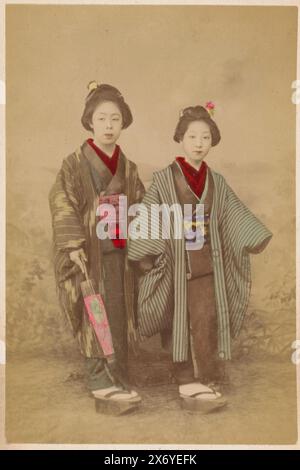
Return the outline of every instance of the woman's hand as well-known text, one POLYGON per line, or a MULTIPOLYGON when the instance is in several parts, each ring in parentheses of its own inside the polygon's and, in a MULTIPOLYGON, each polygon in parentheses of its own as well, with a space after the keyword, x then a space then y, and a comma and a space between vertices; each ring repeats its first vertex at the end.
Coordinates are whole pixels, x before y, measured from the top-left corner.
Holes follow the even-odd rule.
POLYGON ((84 274, 84 262, 87 262, 87 258, 85 253, 83 249, 81 247, 81 249, 70 252, 69 256, 72 261, 79 266, 83 274, 84 274))

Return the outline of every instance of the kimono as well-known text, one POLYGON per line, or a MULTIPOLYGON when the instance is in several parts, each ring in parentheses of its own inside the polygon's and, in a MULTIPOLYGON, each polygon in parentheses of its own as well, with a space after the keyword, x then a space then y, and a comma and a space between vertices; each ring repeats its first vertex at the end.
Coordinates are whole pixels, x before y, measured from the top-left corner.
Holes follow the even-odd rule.
POLYGON ((231 358, 231 338, 237 336, 241 328, 249 300, 251 285, 251 278, 249 254, 262 252, 272 236, 271 232, 253 215, 232 190, 220 174, 208 169, 203 193, 200 199, 191 191, 178 163, 175 161, 164 170, 154 173, 153 181, 142 202, 149 211, 152 204, 164 204, 203 203, 208 232, 203 248, 198 251, 186 251, 184 237, 174 238, 174 222, 176 215, 170 220, 170 239, 165 239, 161 236, 157 239, 142 239, 130 240, 129 253, 129 260, 141 263, 148 259, 153 261, 140 279, 138 305, 138 321, 140 334, 146 336, 171 331, 172 337, 172 354, 174 363, 188 362, 191 355, 194 363, 194 377, 206 375, 205 364, 211 362, 209 368, 213 369, 214 360, 224 361, 231 358), (197 365, 202 369, 197 376, 197 365))
POLYGON ((137 338, 134 322, 134 273, 127 259, 127 249, 119 249, 110 239, 100 240, 96 233, 97 218, 96 211, 99 204, 99 195, 126 194, 129 205, 141 200, 145 190, 139 178, 136 165, 125 157, 121 150, 118 158, 116 171, 114 176, 89 143, 85 141, 80 148, 65 159, 50 192, 49 199, 52 219, 55 276, 60 305, 69 321, 74 335, 78 339, 82 354, 88 358, 103 358, 103 353, 85 311, 80 285, 84 278, 79 267, 70 260, 69 253, 83 247, 88 260, 87 266, 89 277, 95 281, 96 287, 103 298, 107 313, 117 360, 126 368, 128 347, 135 348, 137 338))

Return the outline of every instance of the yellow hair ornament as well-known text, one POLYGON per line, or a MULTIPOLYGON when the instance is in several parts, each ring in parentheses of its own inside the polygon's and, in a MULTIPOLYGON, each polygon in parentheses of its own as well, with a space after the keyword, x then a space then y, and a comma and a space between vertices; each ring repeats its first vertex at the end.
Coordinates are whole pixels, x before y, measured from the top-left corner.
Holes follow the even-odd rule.
POLYGON ((89 91, 90 92, 94 90, 98 87, 98 85, 96 81, 93 81, 89 82, 89 83, 87 87, 89 91))

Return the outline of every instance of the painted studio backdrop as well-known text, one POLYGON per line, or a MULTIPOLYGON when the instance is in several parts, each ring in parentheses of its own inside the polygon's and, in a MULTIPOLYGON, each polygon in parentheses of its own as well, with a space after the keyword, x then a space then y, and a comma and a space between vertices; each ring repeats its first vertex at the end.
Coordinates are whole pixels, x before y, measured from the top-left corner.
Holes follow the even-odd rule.
MULTIPOLYGON (((295 338, 295 156, 296 110, 291 100, 292 84, 296 77, 297 8, 291 7, 122 6, 57 6, 11 5, 6 8, 7 150, 7 292, 6 341, 9 361, 19 357, 78 357, 78 350, 67 323, 60 312, 55 289, 51 249, 52 230, 48 200, 48 193, 64 158, 76 149, 88 135, 80 123, 88 83, 92 80, 113 85, 121 90, 132 110, 134 123, 122 133, 120 144, 127 157, 137 163, 142 180, 148 188, 153 171, 167 166, 181 150, 172 139, 180 109, 213 100, 216 107, 214 117, 221 131, 222 141, 209 153, 208 165, 223 175, 241 199, 274 234, 267 249, 257 257, 251 255, 252 277, 252 296, 243 331, 233 347, 236 360, 255 357, 274 358, 291 363, 291 344, 295 338)), ((11 438, 21 436, 11 429, 11 438)))

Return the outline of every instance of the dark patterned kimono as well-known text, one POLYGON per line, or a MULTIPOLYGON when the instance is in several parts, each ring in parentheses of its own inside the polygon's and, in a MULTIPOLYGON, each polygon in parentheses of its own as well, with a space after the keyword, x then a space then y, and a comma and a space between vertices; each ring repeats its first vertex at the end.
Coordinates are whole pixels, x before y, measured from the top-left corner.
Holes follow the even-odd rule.
POLYGON ((55 273, 60 304, 70 323, 74 334, 78 339, 82 354, 89 359, 88 364, 90 379, 90 387, 94 389, 112 385, 105 375, 98 381, 103 369, 103 353, 85 311, 80 285, 84 278, 79 267, 70 260, 69 252, 83 248, 88 259, 87 267, 90 278, 94 279, 98 291, 103 297, 109 320, 117 362, 126 377, 128 345, 134 349, 137 341, 134 316, 134 274, 127 260, 127 248, 120 249, 109 239, 101 240, 97 237, 96 228, 99 219, 96 215, 100 195, 125 194, 128 199, 128 206, 143 199, 144 188, 139 178, 136 165, 125 157, 121 150, 118 159, 115 174, 112 173, 88 142, 84 142, 80 149, 67 157, 64 161, 51 190, 49 198, 52 217, 55 273))

